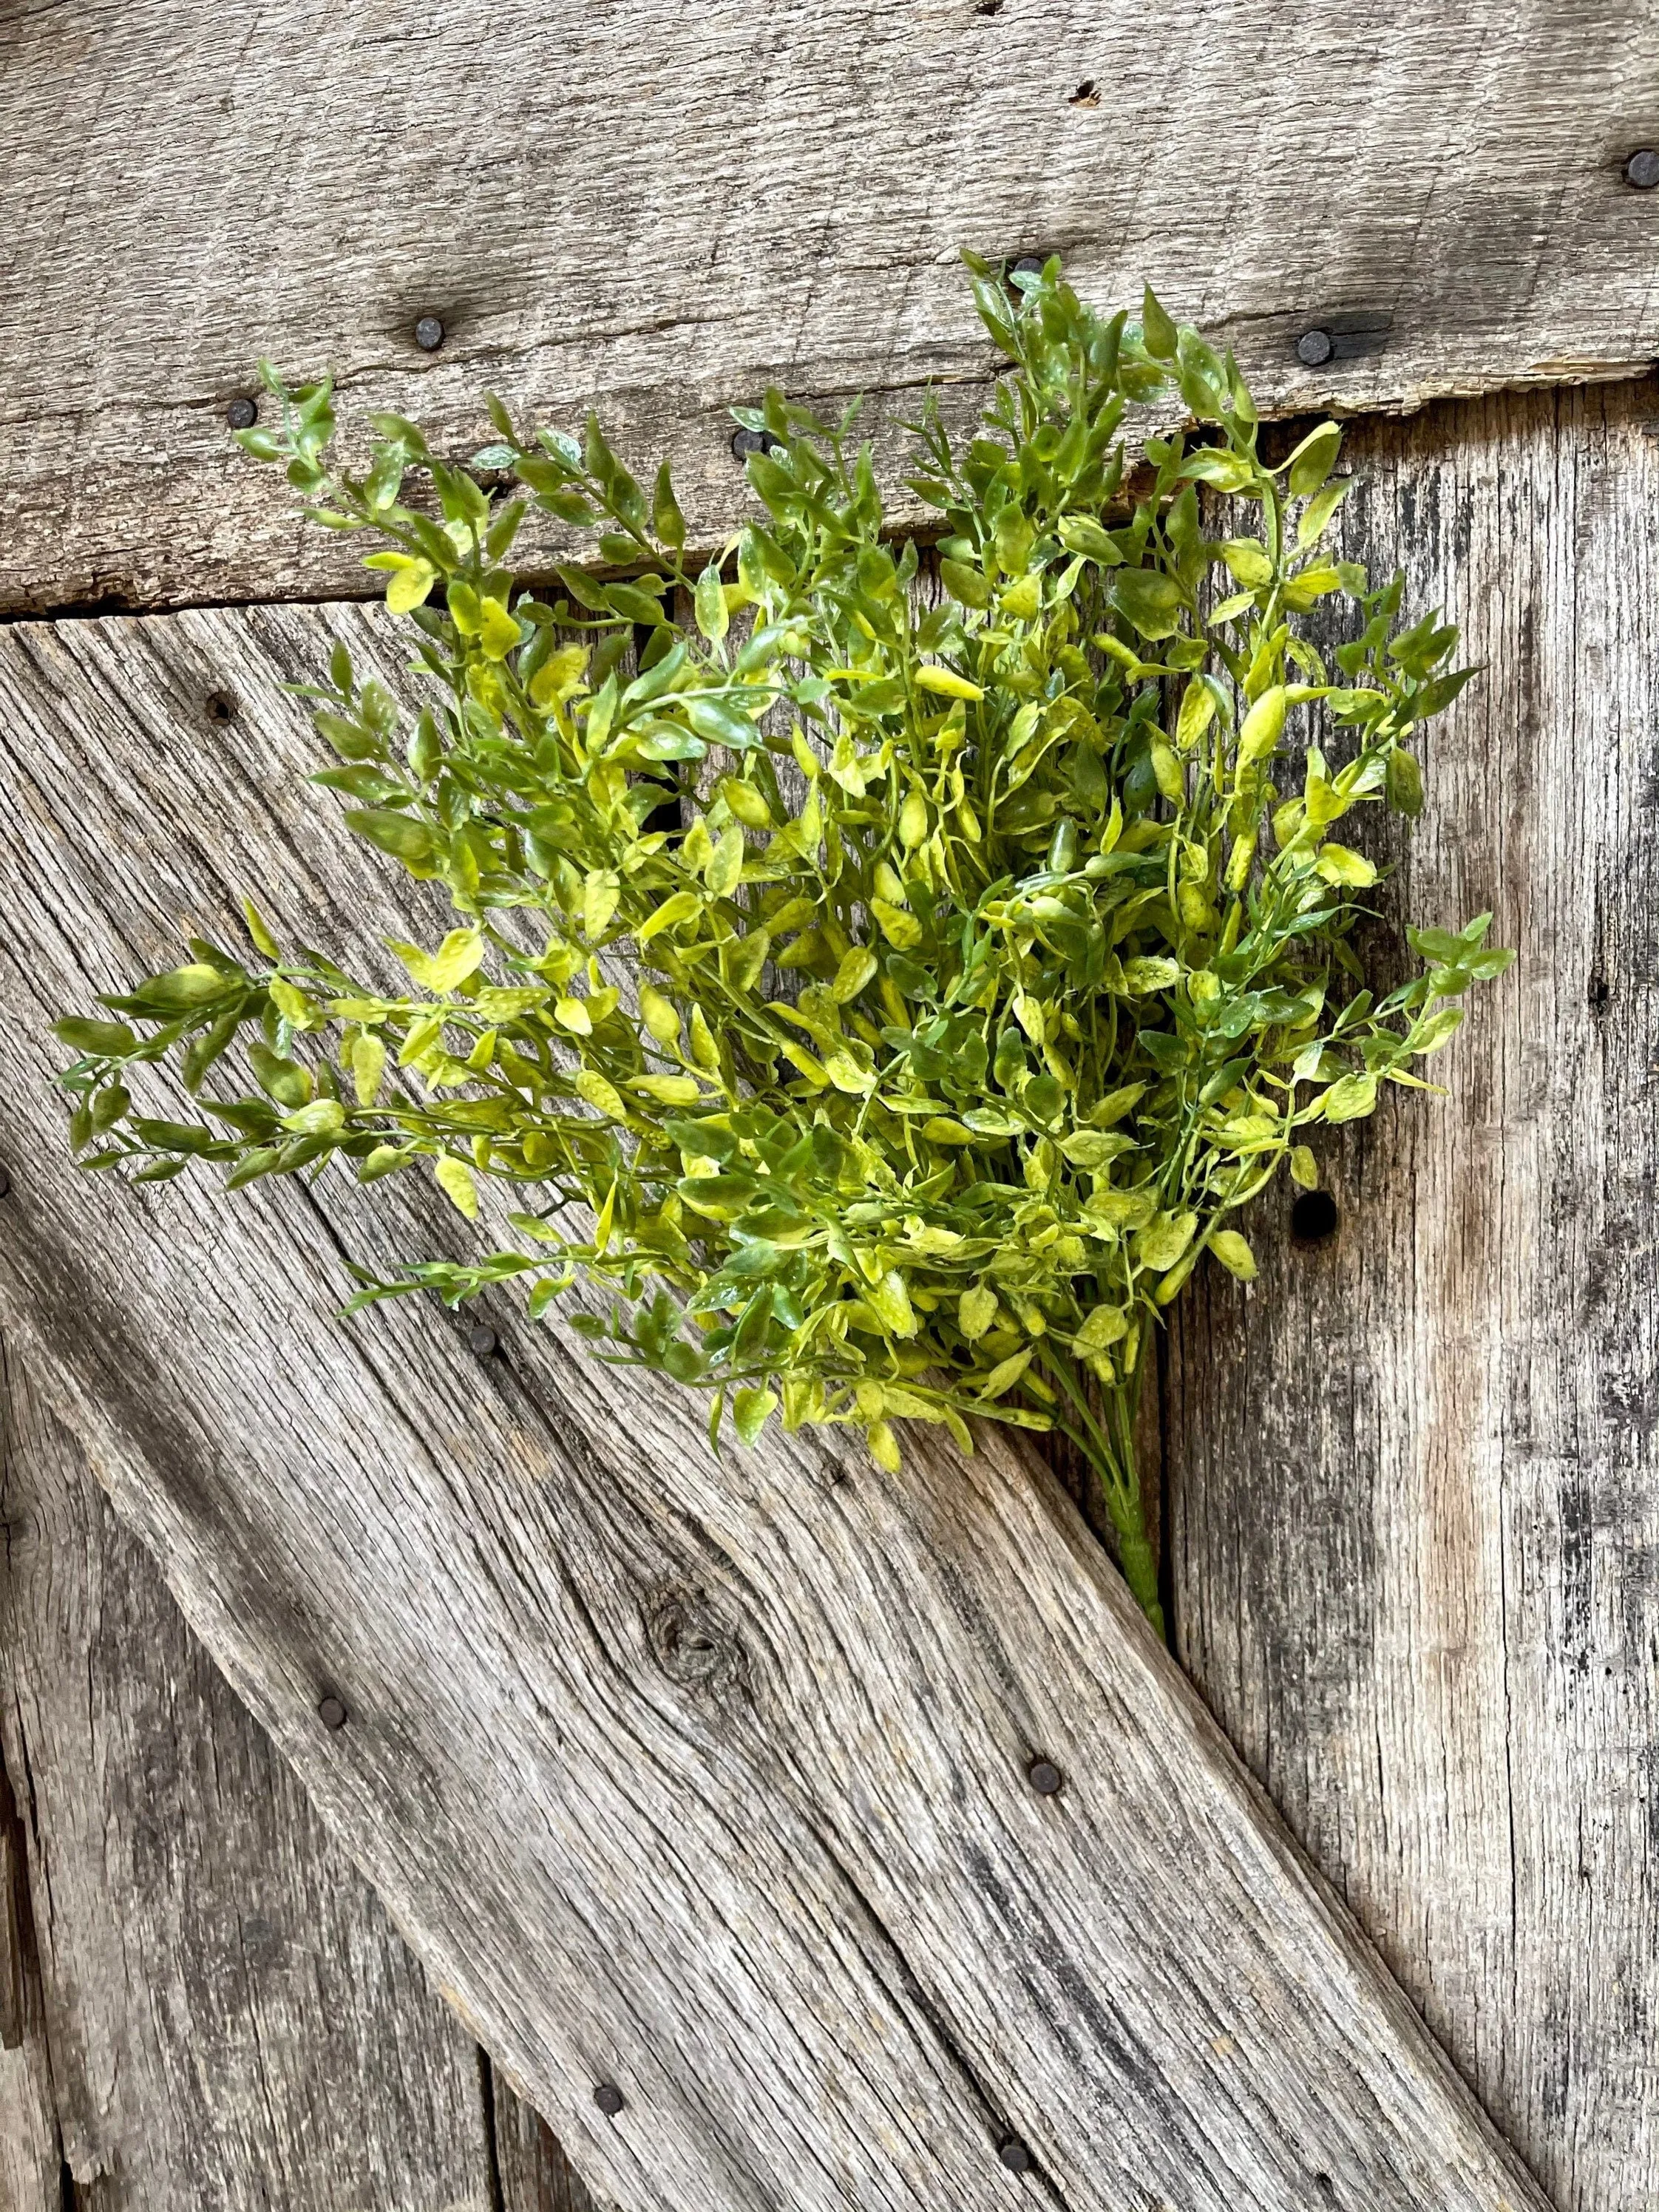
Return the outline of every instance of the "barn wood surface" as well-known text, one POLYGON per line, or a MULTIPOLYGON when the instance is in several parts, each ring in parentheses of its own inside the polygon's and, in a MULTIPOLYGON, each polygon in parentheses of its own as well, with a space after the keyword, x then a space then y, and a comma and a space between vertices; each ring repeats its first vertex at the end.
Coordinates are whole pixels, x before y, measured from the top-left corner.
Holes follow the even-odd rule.
POLYGON ((369 666, 386 632, 368 611, 340 607, 15 626, 0 641, 12 754, 0 790, 0 834, 22 860, 4 931, 1 1154, 12 1170, 2 1300, 57 1408, 166 1572, 186 1615, 373 1882, 438 1984, 556 2130, 595 2192, 631 2212, 740 2212, 750 2207, 986 2209, 1032 2201, 1249 2212, 1334 2203, 1351 2212, 1538 2212, 1541 2199, 1285 1836, 1052 1479, 994 1438, 969 1461, 921 1435, 899 1480, 805 1437, 712 1460, 692 1399, 596 1364, 564 1331, 499 1310, 501 1354, 475 1356, 464 1319, 411 1301, 343 1329, 332 1317, 347 1251, 374 1264, 453 1245, 458 1224, 417 1185, 283 1187, 233 1204, 194 1181, 133 1191, 72 1171, 49 1082, 48 1015, 169 956, 181 917, 228 933, 234 886, 258 885, 276 927, 377 973, 383 932, 412 926, 374 855, 311 816, 313 741, 276 683, 303 674, 339 634, 369 666), (1042 1798, 1024 1778, 1038 1753, 1059 1763, 1066 1788, 1042 1798), (241 704, 228 730, 206 719, 205 699, 228 690, 241 704), (1036 2177, 999 2162, 1009 2134, 1030 2145, 1036 2177), (593 2102, 605 2081, 626 2100, 613 2118, 593 2102), (317 1711, 329 1695, 349 1717, 331 1732, 317 1711))
POLYGON ((1443 1103, 1406 1095, 1324 1150, 1340 1221, 1330 1243, 1298 1249, 1289 1237, 1289 1195, 1259 1211, 1261 1282, 1248 1299, 1209 1272, 1175 1313, 1165 1405, 1177 1646, 1215 1712, 1563 2212, 1647 2212, 1659 2198, 1659 1490, 1654 1448, 1656 1039, 1658 1036, 1654 730, 1659 726, 1658 389, 1650 383, 1615 392, 1488 399, 1354 434, 1345 550, 1384 572, 1403 565, 1413 605, 1445 606, 1484 674, 1426 739, 1426 809, 1400 879, 1398 907, 1425 922, 1454 926, 1486 906, 1518 961, 1432 1070, 1450 1091, 1443 1103))
POLYGON ((453 453, 482 442, 483 389, 572 428, 591 403, 634 461, 671 454, 696 543, 715 543, 748 508, 726 409, 775 383, 835 412, 858 393, 901 512, 902 429, 931 381, 957 426, 976 416, 995 363, 955 258, 963 245, 995 258, 1060 249, 1091 301, 1136 305, 1143 277, 1237 354, 1267 407, 1401 408, 1448 392, 1638 373, 1659 350, 1659 195, 1623 183, 1626 155, 1655 136, 1659 21, 1644 0, 1425 0, 1358 9, 1348 0, 1238 0, 1105 9, 1082 0, 826 0, 816 8, 562 0, 507 20, 476 8, 264 0, 228 20, 198 0, 9 9, 0 27, 1 470, 8 483, 0 611, 158 605, 363 592, 352 543, 301 532, 283 486, 235 454, 225 419, 264 354, 295 374, 334 370, 350 415, 390 406, 423 420, 453 453), (1329 358, 1305 366, 1295 349, 1310 330, 1330 340, 1329 358), (441 349, 422 353, 413 334, 422 316, 442 322, 441 349))
POLYGON ((15 2023, 0 2020, 0 2212, 591 2212, 549 2131, 497 2078, 453 2014, 431 1993, 384 1911, 186 1628, 149 1555, 117 1522, 73 1440, 51 1419, 14 1352, 0 1388, 0 1512, 6 1543, 0 1577, 0 1740, 5 1776, 16 1778, 7 1826, 15 1846, 5 1892, 25 1998, 15 2023))

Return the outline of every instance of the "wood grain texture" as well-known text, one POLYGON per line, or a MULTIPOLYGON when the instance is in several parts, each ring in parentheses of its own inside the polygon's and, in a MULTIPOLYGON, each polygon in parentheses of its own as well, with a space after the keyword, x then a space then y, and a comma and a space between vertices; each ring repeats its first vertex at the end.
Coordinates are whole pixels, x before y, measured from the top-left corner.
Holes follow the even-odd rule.
POLYGON ((5 11, 0 27, 1 470, 8 483, 0 609, 167 605, 364 590, 349 545, 295 527, 283 487, 233 453, 224 413, 264 353, 298 374, 332 366, 359 422, 376 406, 416 413, 457 452, 480 442, 484 387, 568 424, 592 401, 636 459, 671 452, 698 539, 722 537, 745 502, 726 409, 771 381, 836 404, 861 391, 895 490, 902 422, 932 379, 958 421, 975 413, 993 364, 954 257, 1064 249, 1086 295, 1105 306, 1136 303, 1143 277, 1235 349, 1270 407, 1389 407, 1521 381, 1635 374, 1659 349, 1659 196, 1622 183, 1627 152, 1659 137, 1659 23, 1644 0, 1309 0, 1289 21, 1277 0, 1103 9, 1087 0, 914 0, 914 4, 558 0, 507 20, 481 7, 258 0, 231 21, 198 0, 76 0, 5 11), (1303 368, 1295 342, 1316 325, 1334 341, 1327 365, 1303 368), (427 312, 445 321, 443 350, 420 353, 412 326, 427 312))
POLYGON ((9 1771, 25 1777, 30 1893, 54 2116, 50 2203, 58 2212, 60 2146, 82 2203, 104 2212, 489 2212, 489 2133, 476 2046, 438 2001, 344 1853, 325 1836, 295 1783, 188 1633, 148 1553, 118 1523, 74 1445, 46 1413, 15 1356, 3 1362, 7 1415, 0 1496, 8 1546, 0 1592, 0 1732, 9 1771))
POLYGON ((1407 428, 1370 425, 1354 437, 1347 549, 1383 570, 1403 564, 1417 605, 1444 604, 1486 673, 1428 741, 1426 813, 1397 885, 1404 912, 1440 924, 1494 908, 1493 936, 1520 956, 1439 1063, 1445 1102, 1405 1096, 1328 1154, 1341 1225, 1330 1244, 1298 1250, 1287 1236, 1288 1197, 1259 1224, 1262 1279, 1248 1300, 1212 1276, 1177 1317, 1166 1404, 1179 1648, 1216 1712, 1564 2212, 1645 2212, 1659 2197, 1659 1473, 1654 1445, 1659 902, 1655 857, 1659 390, 1460 404, 1407 428))
POLYGON ((623 2212, 829 2211, 1137 2203, 1192 2211, 1533 2212, 1540 2202, 1342 1916, 1333 1910, 1054 1481, 993 1440, 970 1461, 918 1438, 900 1480, 799 1437, 713 1462, 693 1401, 594 1364, 563 1328, 501 1317, 505 1357, 476 1359, 457 1319, 413 1301, 347 1331, 331 1318, 346 1249, 374 1262, 454 1243, 456 1218, 418 1184, 287 1186, 232 1206, 204 1184, 125 1190, 70 1170, 47 1079, 46 1015, 165 954, 182 915, 226 929, 232 884, 258 884, 276 926, 378 972, 381 931, 414 927, 371 853, 309 820, 309 742, 275 684, 314 664, 331 631, 395 669, 371 611, 340 607, 15 627, 0 638, 10 754, 0 789, 0 832, 22 860, 0 953, 0 1155, 11 1169, 3 1302, 120 1509, 161 1559, 187 1615, 379 1890, 431 1974, 623 2212), (1023 1771, 1041 1751, 1068 1775, 1063 1796, 1037 1798, 1023 1771), (228 687, 244 704, 228 734, 200 719, 204 695, 228 687), (995 2147, 1011 2130, 1030 2144, 1042 2179, 1005 2169, 995 2147), (316 1709, 332 1691, 351 1717, 330 1734, 316 1709), (607 2120, 592 2094, 609 2079, 628 2102, 607 2120))
POLYGON ((10 1781, 0 1759, 0 1876, 8 1887, 0 1902, 3 1985, 0 1989, 0 2212, 64 2212, 62 2143, 56 2115, 37 1954, 33 1944, 27 1891, 27 1844, 10 1781))
POLYGON ((487 2090, 490 2098, 496 2180, 501 2194, 500 2212, 599 2212, 552 2130, 528 2103, 515 2094, 497 2067, 487 2068, 487 2090))

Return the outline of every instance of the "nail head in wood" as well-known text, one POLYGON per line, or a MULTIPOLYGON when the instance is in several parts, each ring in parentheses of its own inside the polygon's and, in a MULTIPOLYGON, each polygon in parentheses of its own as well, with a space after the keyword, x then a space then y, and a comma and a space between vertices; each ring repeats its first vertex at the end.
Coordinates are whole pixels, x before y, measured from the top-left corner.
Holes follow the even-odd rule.
POLYGON ((769 452, 780 447, 781 442, 769 430, 756 431, 740 426, 734 433, 731 441, 732 453, 741 461, 753 455, 769 452))
POLYGON ((1023 2138, 1011 2135, 1001 2141, 998 2147, 998 2157, 1001 2164, 1011 2172, 1023 2173, 1033 2171, 1036 2163, 1030 2148, 1023 2138))
POLYGON ((626 2101, 623 2094, 615 2083, 601 2082, 593 2088, 593 2101, 601 2112, 613 2118, 623 2110, 626 2101))
POLYGON ((414 326, 414 336, 416 345, 424 351, 435 351, 442 346, 446 335, 444 324, 437 315, 425 314, 418 318, 414 326))
POLYGON ((1304 331, 1297 338, 1295 349, 1299 361, 1305 366, 1315 367, 1322 365, 1331 360, 1334 349, 1331 334, 1322 328, 1314 327, 1304 331))
POLYGON ((318 1714, 325 1727, 331 1731, 337 1731, 344 1726, 347 1717, 347 1711, 342 1700, 335 1695, 331 1694, 324 1697, 318 1705, 318 1714))
POLYGON ((1023 275, 1039 276, 1044 265, 1043 257, 1035 253, 1026 253, 1021 255, 1010 264, 1010 276, 1023 275))
POLYGON ((1040 1758, 1031 1763, 1026 1772, 1030 1786, 1037 1794, 1048 1796, 1058 1796, 1063 1786, 1064 1778, 1060 1771, 1053 1761, 1040 1758))
POLYGON ((493 1357, 500 1346, 496 1331, 486 1324, 477 1324, 470 1328, 467 1340, 470 1350, 481 1360, 493 1357))
POLYGON ((1635 189, 1645 191, 1659 186, 1659 149, 1642 149, 1632 153, 1626 162, 1623 173, 1626 183, 1635 189))
POLYGON ((233 430, 241 430, 252 427, 258 419, 258 407, 254 400, 243 394, 232 399, 227 410, 226 422, 233 430))

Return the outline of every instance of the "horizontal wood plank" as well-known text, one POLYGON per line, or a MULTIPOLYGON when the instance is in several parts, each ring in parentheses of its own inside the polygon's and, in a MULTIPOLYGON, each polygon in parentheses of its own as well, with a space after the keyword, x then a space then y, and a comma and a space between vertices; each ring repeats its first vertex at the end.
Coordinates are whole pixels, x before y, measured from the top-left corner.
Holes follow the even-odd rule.
POLYGON ((1176 1316, 1165 1406, 1179 1645, 1212 1705, 1563 2212, 1646 2212, 1659 2198, 1659 1834, 1653 1811, 1659 1742, 1655 1632, 1659 1509, 1652 1402, 1659 1276, 1654 1229, 1659 973, 1655 827, 1659 388, 1485 401, 1355 434, 1344 550, 1385 573, 1403 564, 1414 604, 1445 606, 1483 673, 1426 744, 1427 808, 1389 902, 1423 922, 1455 926, 1485 907, 1518 959, 1435 1067, 1448 1098, 1406 1095, 1327 1148, 1340 1224, 1328 1243, 1294 1244, 1288 1195, 1260 1211, 1261 1280, 1248 1297, 1212 1274, 1176 1316))
POLYGON ((434 1996, 345 1853, 325 1834, 294 1778, 189 1634, 149 1554, 118 1522, 73 1443, 47 1413, 15 1354, 0 1362, 0 1511, 7 1537, 0 1581, 0 1733, 9 1771, 25 1778, 29 1935, 50 2094, 50 2195, 28 2212, 61 2212, 60 2163, 97 2212, 489 2212, 491 2114, 475 2045, 434 1996))
POLYGON ((1289 20, 1277 0, 1103 9, 1084 0, 826 0, 815 9, 557 0, 507 20, 482 7, 264 0, 231 21, 195 0, 8 9, 0 28, 0 465, 8 487, 0 610, 175 605, 364 590, 350 544, 296 527, 284 486, 234 453, 225 414, 265 353, 295 374, 334 368, 352 415, 389 405, 419 416, 456 453, 482 441, 483 388, 568 426, 593 402, 636 460, 672 453, 698 540, 714 543, 746 508, 726 409, 772 382, 836 406, 860 392, 900 514, 902 428, 931 380, 957 423, 975 414, 994 364, 954 257, 1064 250, 1087 297, 1133 306, 1143 277, 1236 350, 1269 407, 1396 407, 1497 385, 1636 374, 1659 349, 1659 196, 1622 181, 1626 154, 1659 136, 1659 24, 1643 0, 1476 0, 1467 7, 1310 0, 1289 20), (422 352, 414 324, 440 318, 442 349, 422 352), (1322 331, 1330 358, 1304 365, 1297 343, 1322 331))
POLYGON ((0 1300, 123 1512, 159 1557, 185 1613, 372 1880, 440 1984, 622 2212, 1012 2207, 1045 2187, 1074 2207, 1148 2200, 1187 2212, 1267 2212, 1333 2203, 1355 2212, 1535 2212, 1541 2201, 1287 1838, 1051 1477, 993 1438, 970 1461, 918 1437, 900 1480, 805 1437, 712 1461, 691 1400, 594 1364, 568 1330, 500 1312, 504 1355, 479 1360, 454 1317, 410 1302, 346 1329, 332 1319, 346 1251, 378 1264, 455 1243, 456 1218, 421 1184, 284 1186, 230 1203, 194 1181, 131 1190, 71 1170, 48 1079, 47 1015, 165 954, 183 916, 228 931, 234 885, 257 885, 277 926, 377 973, 384 930, 418 928, 371 854, 311 819, 310 741, 276 681, 303 673, 337 632, 369 665, 387 641, 371 611, 337 607, 15 627, 0 639, 10 753, 0 788, 0 833, 23 858, 0 938, 0 1153, 12 1174, 0 1300), (1060 1797, 1037 1797, 1024 1769, 1041 1752, 1068 1777, 1060 1797), (229 734, 202 719, 203 698, 228 688, 242 703, 229 734), (1009 2133, 1028 2143, 1042 2180, 1000 2162, 1009 2133), (331 1692, 349 1717, 331 1732, 316 1709, 331 1692), (612 2118, 593 2099, 609 2081, 626 2100, 612 2118))

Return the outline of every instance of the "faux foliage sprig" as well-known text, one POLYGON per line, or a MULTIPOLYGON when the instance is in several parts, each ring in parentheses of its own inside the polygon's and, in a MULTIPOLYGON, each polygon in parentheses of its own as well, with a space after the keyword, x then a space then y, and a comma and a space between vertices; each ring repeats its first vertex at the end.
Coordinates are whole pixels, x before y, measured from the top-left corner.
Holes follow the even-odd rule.
POLYGON ((913 489, 942 515, 937 604, 928 605, 916 543, 889 544, 868 450, 775 392, 738 420, 770 440, 747 470, 767 516, 696 566, 665 465, 648 498, 590 420, 582 442, 489 408, 498 440, 462 468, 440 459, 411 422, 382 415, 367 472, 332 466, 330 383, 289 391, 267 370, 282 426, 241 434, 330 529, 376 532, 391 612, 408 623, 428 697, 413 719, 338 646, 311 698, 352 829, 451 897, 460 923, 435 950, 392 944, 410 981, 384 994, 307 950, 285 957, 251 908, 252 963, 192 939, 191 963, 59 1024, 82 1164, 161 1181, 198 1158, 224 1163, 228 1188, 343 1160, 363 1182, 425 1164, 469 1218, 482 1176, 517 1191, 512 1248, 368 1278, 351 1306, 427 1286, 452 1302, 522 1277, 536 1316, 580 1275, 616 1294, 610 1321, 576 1315, 602 1358, 660 1370, 710 1395, 709 1428, 855 1423, 884 1468, 899 1466, 895 1419, 943 1422, 965 1450, 975 1417, 1066 1432, 1099 1474, 1131 1586, 1155 1620, 1158 1601, 1133 1461, 1136 1393, 1154 1328, 1205 1252, 1247 1281, 1255 1266, 1237 1216, 1280 1167, 1313 1186, 1312 1131, 1364 1115, 1459 1024, 1454 996, 1506 965, 1486 927, 1409 933, 1425 972, 1376 997, 1348 940, 1378 872, 1332 830, 1367 803, 1417 814, 1422 784, 1407 739, 1462 688, 1449 625, 1401 620, 1401 589, 1321 550, 1344 494, 1334 422, 1269 468, 1239 371, 1147 295, 1139 323, 1094 315, 1050 264, 1014 291, 969 256, 979 313, 1012 368, 964 453, 927 411, 913 489), (506 563, 529 507, 586 529, 624 582, 563 567, 556 594, 517 590, 506 563), (161 1119, 133 1103, 134 1066, 173 1059, 204 1118, 161 1119), (1128 409, 1175 394, 1200 432, 1147 440, 1133 476, 1122 434, 1128 409), (1346 599, 1358 611, 1332 671, 1305 631, 1316 605, 1346 599), (1229 534, 1206 531, 1204 490, 1225 496, 1229 534), (1301 713, 1315 738, 1291 766, 1284 740, 1301 713))

